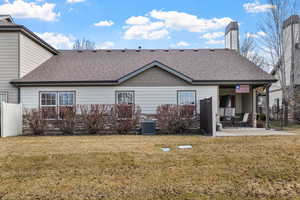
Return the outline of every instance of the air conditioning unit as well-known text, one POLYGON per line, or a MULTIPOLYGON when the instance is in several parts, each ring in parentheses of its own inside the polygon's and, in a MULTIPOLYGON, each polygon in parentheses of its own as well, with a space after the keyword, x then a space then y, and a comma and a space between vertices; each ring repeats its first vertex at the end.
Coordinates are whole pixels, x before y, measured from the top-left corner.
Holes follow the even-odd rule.
POLYGON ((141 133, 144 135, 155 135, 156 133, 156 122, 152 120, 146 120, 142 122, 141 123, 141 133))

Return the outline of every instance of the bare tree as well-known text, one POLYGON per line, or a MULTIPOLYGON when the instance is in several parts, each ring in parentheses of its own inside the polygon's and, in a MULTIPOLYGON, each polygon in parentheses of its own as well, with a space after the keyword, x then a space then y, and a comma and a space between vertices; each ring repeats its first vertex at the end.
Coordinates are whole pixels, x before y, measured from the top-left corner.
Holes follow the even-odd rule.
POLYGON ((266 60, 263 56, 259 55, 257 45, 253 37, 252 37, 248 35, 247 34, 242 43, 240 50, 241 55, 245 57, 251 61, 253 63, 259 67, 266 71, 268 71, 268 69, 267 69, 269 66, 266 60))
MULTIPOLYGON (((277 79, 278 77, 281 87, 283 96, 282 99, 284 117, 284 125, 288 125, 288 111, 289 103, 292 102, 294 91, 293 93, 294 88, 293 81, 288 82, 290 74, 294 74, 294 71, 289 71, 287 65, 286 60, 291 58, 286 58, 287 52, 287 41, 291 38, 287 38, 284 34, 283 29, 284 21, 291 15, 295 14, 296 6, 296 0, 267 0, 268 4, 272 5, 272 9, 266 13, 261 23, 260 28, 266 35, 262 37, 262 44, 271 59, 272 65, 276 71, 277 79)), ((290 68, 293 70, 293 67, 290 68)))
POLYGON ((73 47, 74 50, 91 50, 95 49, 95 43, 87 39, 83 38, 84 39, 79 40, 81 39, 77 39, 74 44, 73 47))

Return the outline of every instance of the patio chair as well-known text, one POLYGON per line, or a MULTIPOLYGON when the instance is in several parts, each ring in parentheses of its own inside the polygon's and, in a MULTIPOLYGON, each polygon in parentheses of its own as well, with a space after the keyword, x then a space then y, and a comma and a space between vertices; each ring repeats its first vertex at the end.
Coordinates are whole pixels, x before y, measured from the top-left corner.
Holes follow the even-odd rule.
POLYGON ((246 127, 248 125, 249 117, 249 113, 245 113, 243 116, 242 122, 241 120, 238 124, 238 125, 244 127, 246 127))
POLYGON ((235 124, 233 124, 233 119, 232 121, 234 114, 235 116, 235 108, 223 108, 222 112, 225 114, 222 116, 221 117, 221 122, 224 128, 225 127, 231 127, 235 124))

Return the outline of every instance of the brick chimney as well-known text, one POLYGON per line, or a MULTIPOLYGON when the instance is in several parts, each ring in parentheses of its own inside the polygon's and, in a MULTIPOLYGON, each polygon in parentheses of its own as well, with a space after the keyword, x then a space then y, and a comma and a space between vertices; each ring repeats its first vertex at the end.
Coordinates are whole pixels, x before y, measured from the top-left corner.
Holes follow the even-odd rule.
POLYGON ((226 27, 225 34, 225 48, 236 50, 238 53, 239 51, 239 27, 238 22, 232 22, 226 27))

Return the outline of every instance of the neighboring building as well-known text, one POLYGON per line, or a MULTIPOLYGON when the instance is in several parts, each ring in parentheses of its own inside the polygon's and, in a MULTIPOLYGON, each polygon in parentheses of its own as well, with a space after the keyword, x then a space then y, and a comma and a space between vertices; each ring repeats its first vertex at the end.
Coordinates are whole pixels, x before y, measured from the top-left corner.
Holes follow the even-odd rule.
POLYGON ((23 26, 16 25, 12 23, 8 24, 0 24, 0 92, 8 102, 16 103, 21 102, 25 108, 52 108, 54 113, 59 112, 59 106, 74 106, 78 104, 106 104, 123 103, 140 105, 143 115, 151 115, 156 113, 156 107, 162 104, 196 105, 199 114, 199 101, 204 98, 213 97, 213 120, 215 125, 219 118, 227 114, 226 108, 231 108, 230 112, 236 113, 248 113, 252 114, 253 127, 256 121, 256 88, 268 85, 276 80, 275 78, 256 66, 238 53, 238 26, 236 22, 232 22, 226 30, 226 41, 231 49, 207 49, 129 50, 91 50, 79 51, 75 50, 59 51, 49 45, 23 26))
MULTIPOLYGON (((283 59, 282 59, 285 64, 285 68, 287 76, 286 79, 286 83, 287 87, 292 87, 290 91, 292 93, 291 97, 291 101, 289 103, 289 119, 293 121, 300 121, 300 44, 299 46, 300 40, 300 19, 298 15, 293 15, 284 22, 283 30, 284 46, 283 44, 284 54, 283 59)), ((270 106, 274 109, 279 111, 278 104, 280 108, 282 105, 282 91, 280 81, 272 84, 272 86, 270 89, 270 106)), ((272 73, 279 79, 279 72, 277 68, 275 68, 272 73)))
POLYGON ((10 81, 24 77, 28 73, 38 67, 54 55, 57 55, 59 52, 38 37, 24 26, 14 24, 13 20, 10 16, 6 15, 0 15, 0 101, 4 100, 13 103, 18 103, 20 97, 19 93, 18 88, 9 83, 10 81))

